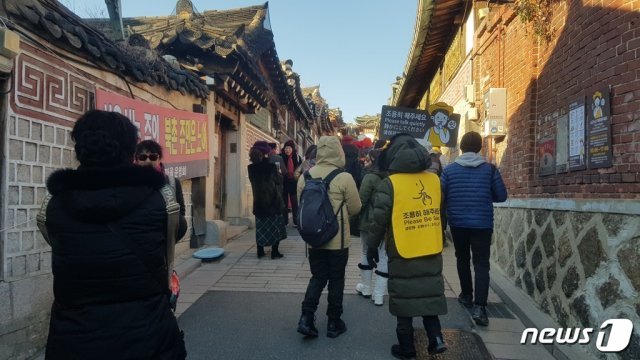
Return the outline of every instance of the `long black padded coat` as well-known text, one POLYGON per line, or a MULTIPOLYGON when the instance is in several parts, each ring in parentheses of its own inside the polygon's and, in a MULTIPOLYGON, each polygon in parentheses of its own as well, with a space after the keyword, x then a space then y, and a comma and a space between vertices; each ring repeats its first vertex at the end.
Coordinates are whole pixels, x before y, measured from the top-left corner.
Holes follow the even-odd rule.
POLYGON ((165 202, 159 190, 165 183, 165 176, 150 167, 127 166, 115 168, 81 168, 77 170, 61 170, 52 174, 47 183, 48 189, 53 196, 48 204, 46 226, 52 248, 52 263, 54 279, 54 296, 46 354, 46 359, 185 359, 186 353, 183 339, 167 300, 167 284, 159 284, 166 276, 165 256, 167 236, 167 218, 165 202), (128 242, 135 242, 144 260, 140 259, 128 242))
POLYGON ((282 186, 283 178, 279 174, 276 165, 271 163, 268 158, 264 158, 261 162, 248 165, 248 174, 252 186, 253 196, 253 214, 258 217, 267 217, 276 214, 281 214, 284 210, 284 203, 282 197, 282 186))

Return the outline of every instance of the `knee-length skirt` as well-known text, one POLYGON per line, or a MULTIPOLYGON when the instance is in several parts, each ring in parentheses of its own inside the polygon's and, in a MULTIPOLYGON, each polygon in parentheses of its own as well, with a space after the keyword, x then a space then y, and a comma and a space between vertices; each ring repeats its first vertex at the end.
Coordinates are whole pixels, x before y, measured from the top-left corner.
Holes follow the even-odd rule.
POLYGON ((266 217, 256 217, 256 243, 260 246, 271 246, 286 238, 287 236, 282 214, 277 215, 273 215, 266 217))

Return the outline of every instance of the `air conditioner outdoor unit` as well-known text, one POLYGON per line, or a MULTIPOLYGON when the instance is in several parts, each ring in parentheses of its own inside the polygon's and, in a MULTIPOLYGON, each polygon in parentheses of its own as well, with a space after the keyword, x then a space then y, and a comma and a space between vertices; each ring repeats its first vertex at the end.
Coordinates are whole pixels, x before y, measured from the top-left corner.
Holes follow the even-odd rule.
POLYGON ((474 85, 472 84, 468 85, 465 85, 464 90, 465 101, 469 103, 475 103, 475 92, 474 85))

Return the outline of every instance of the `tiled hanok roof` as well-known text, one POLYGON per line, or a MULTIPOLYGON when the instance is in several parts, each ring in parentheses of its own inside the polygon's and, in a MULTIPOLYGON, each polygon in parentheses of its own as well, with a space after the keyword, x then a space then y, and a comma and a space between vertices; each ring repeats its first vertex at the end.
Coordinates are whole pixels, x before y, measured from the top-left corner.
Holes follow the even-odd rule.
POLYGON ((179 91, 184 94, 190 93, 204 99, 209 95, 209 90, 194 73, 175 68, 158 56, 156 52, 143 48, 117 43, 109 39, 105 35, 88 25, 80 18, 57 1, 51 0, 3 0, 11 20, 47 39, 57 46, 75 53, 83 53, 89 55, 94 63, 104 65, 108 69, 118 74, 127 76, 139 82, 145 82, 153 86, 159 83, 170 89, 179 91))
POLYGON ((417 106, 443 60, 444 56, 453 36, 460 27, 458 21, 461 14, 467 12, 472 5, 472 1, 458 0, 423 0, 418 3, 418 9, 412 44, 405 66, 405 80, 400 82, 400 89, 393 105, 397 106, 412 107, 417 106))
MULTIPOLYGON (((267 106, 269 97, 264 94, 271 92, 280 99, 281 104, 289 103, 291 94, 287 84, 287 80, 280 65, 268 19, 268 3, 256 6, 227 10, 212 10, 196 13, 191 6, 187 11, 168 16, 127 18, 122 19, 124 26, 129 35, 136 34, 142 35, 148 40, 151 47, 179 57, 186 54, 171 53, 171 48, 194 45, 202 50, 201 56, 207 59, 199 59, 204 67, 203 72, 213 74, 220 79, 238 84, 261 106, 267 106), (266 80, 261 71, 260 59, 265 67, 271 81, 266 80), (217 59, 210 55, 217 55, 217 59)), ((107 33, 111 31, 109 21, 105 19, 87 19, 107 33)), ((181 0, 177 5, 186 4, 190 5, 190 1, 181 0)))
POLYGON ((280 63, 285 75, 292 94, 292 101, 294 102, 295 108, 301 118, 304 119, 307 126, 312 122, 314 117, 301 88, 300 75, 292 70, 293 60, 287 60, 280 63))
POLYGON ((311 101, 315 110, 314 116, 319 119, 321 130, 325 133, 333 133, 333 127, 329 118, 330 111, 333 110, 328 108, 327 101, 321 96, 320 91, 320 85, 315 85, 317 86, 307 87, 302 89, 304 96, 311 101))

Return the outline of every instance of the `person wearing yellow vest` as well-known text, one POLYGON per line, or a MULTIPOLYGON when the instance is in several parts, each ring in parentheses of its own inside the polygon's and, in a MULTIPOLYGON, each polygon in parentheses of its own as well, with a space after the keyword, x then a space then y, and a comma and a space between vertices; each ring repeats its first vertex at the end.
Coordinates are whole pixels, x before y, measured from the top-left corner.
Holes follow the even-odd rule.
POLYGON ((389 312, 397 318, 396 332, 398 343, 391 348, 392 356, 403 359, 410 359, 417 356, 413 338, 413 317, 421 316, 429 339, 428 352, 433 355, 447 350, 442 334, 439 316, 447 313, 447 305, 444 293, 444 280, 442 274, 442 235, 440 219, 441 203, 440 181, 437 175, 425 171, 430 165, 431 160, 427 151, 409 134, 398 134, 392 138, 380 156, 380 170, 388 172, 389 176, 381 181, 374 194, 373 208, 370 214, 372 218, 369 234, 363 237, 372 252, 385 240, 388 257, 388 272, 389 312))

